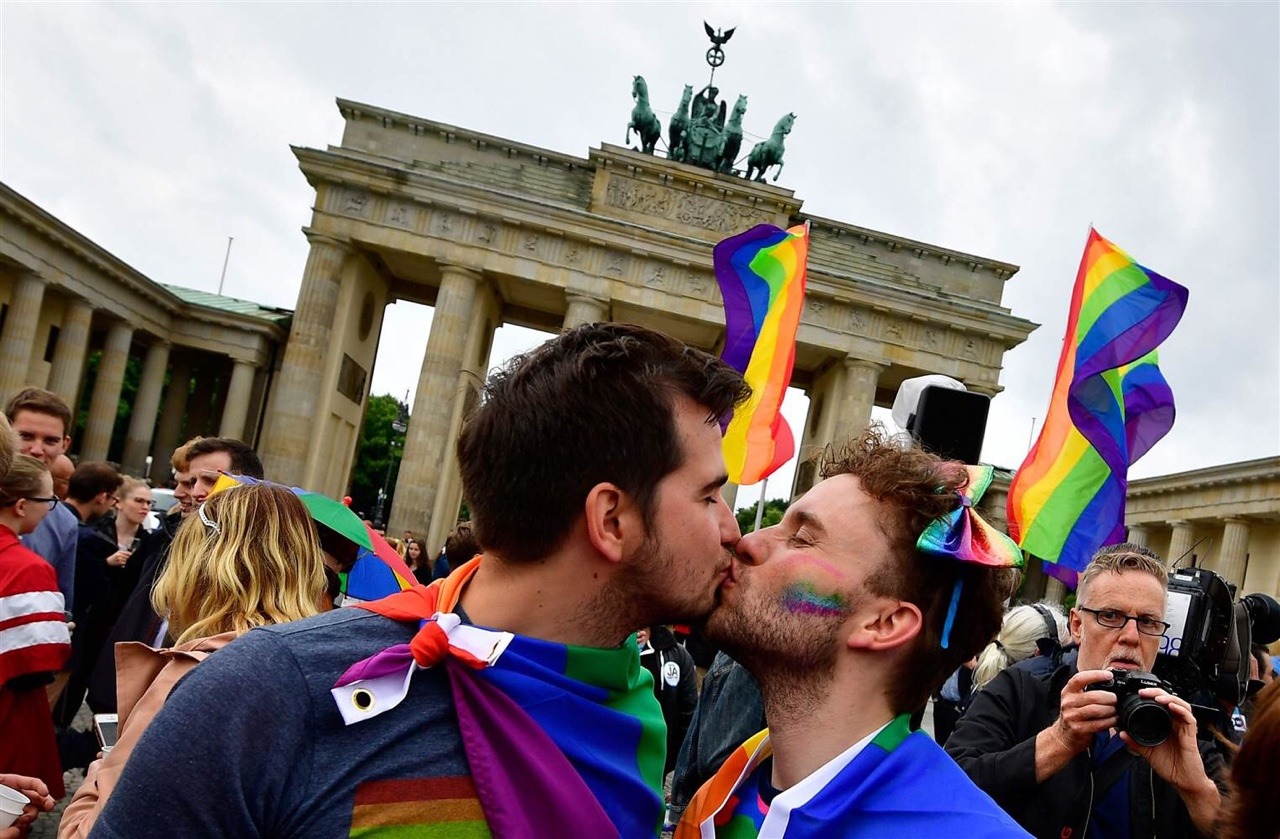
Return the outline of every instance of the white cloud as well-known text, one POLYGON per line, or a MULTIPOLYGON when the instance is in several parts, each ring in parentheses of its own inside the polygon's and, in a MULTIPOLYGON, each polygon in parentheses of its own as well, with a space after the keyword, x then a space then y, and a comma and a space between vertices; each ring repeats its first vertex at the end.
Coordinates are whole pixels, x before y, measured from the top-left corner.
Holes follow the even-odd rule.
MULTIPOLYGON (((647 77, 657 110, 671 110, 684 83, 705 83, 703 23, 738 28, 715 80, 726 97, 748 93, 747 132, 762 137, 782 113, 797 112, 781 185, 794 189, 810 212, 1019 264, 1023 269, 1006 284, 1005 306, 1045 326, 1009 354, 988 432, 986 457, 1009 467, 1021 462, 1031 417, 1043 417, 1085 231, 1090 222, 1137 258, 1192 289, 1188 315, 1162 351, 1162 365, 1180 401, 1179 423, 1134 472, 1151 475, 1280 452, 1280 196, 1280 58, 1280 10, 1273 4, 681 4, 359 4, 6 4, 0 5, 0 179, 158 281, 214 289, 228 236, 235 237, 225 292, 289 307, 294 302, 308 248, 302 235, 313 196, 288 147, 339 144, 343 125, 332 100, 343 96, 580 155, 601 141, 621 143, 628 112, 631 75, 647 77)), ((401 303, 389 309, 373 387, 399 396, 415 386, 430 313, 421 307, 401 303)), ((537 337, 506 329, 494 348, 515 351, 537 337)))

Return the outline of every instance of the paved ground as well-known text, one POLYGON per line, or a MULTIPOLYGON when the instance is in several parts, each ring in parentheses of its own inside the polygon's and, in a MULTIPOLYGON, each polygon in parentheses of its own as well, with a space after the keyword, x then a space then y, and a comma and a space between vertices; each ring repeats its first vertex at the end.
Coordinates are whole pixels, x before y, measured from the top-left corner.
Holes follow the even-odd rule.
MULTIPOLYGON (((84 779, 82 771, 76 769, 64 772, 64 781, 67 791, 67 796, 57 803, 53 812, 43 815, 34 823, 28 839, 56 839, 59 824, 62 812, 84 779)), ((83 705, 73 723, 73 728, 80 731, 89 731, 92 726, 92 715, 87 705, 83 705)))

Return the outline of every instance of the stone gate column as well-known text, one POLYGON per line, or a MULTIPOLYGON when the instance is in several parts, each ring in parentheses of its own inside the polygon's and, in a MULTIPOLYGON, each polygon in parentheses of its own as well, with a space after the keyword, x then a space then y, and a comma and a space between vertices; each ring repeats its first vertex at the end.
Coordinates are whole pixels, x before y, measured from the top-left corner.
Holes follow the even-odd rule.
POLYGON ((442 277, 405 443, 404 454, 397 480, 394 503, 389 519, 388 532, 400 532, 407 528, 417 530, 425 524, 428 531, 440 482, 445 450, 455 442, 447 435, 454 408, 458 376, 463 367, 470 317, 475 304, 481 275, 475 271, 452 265, 442 265, 442 277))
POLYGON ((848 355, 844 360, 845 372, 843 387, 843 399, 836 416, 832 418, 836 441, 848 440, 860 433, 870 421, 880 374, 887 369, 886 365, 848 355))
POLYGON ((144 362, 138 391, 130 415, 130 420, 122 462, 123 469, 130 474, 141 476, 145 468, 145 459, 150 449, 157 418, 170 349, 169 341, 157 340, 149 346, 144 362))
POLYGON ((1045 600, 1050 603, 1058 605, 1063 605, 1067 590, 1065 584, 1060 580, 1054 577, 1046 575, 1045 600))
POLYGON ((1149 546, 1150 542, 1150 535, 1148 526, 1135 524, 1128 527, 1127 532, 1126 541, 1132 544, 1145 547, 1149 546))
POLYGON ((1239 590, 1244 581, 1250 536, 1250 525, 1247 520, 1237 517, 1229 517, 1224 520, 1224 532, 1222 545, 1219 554, 1218 571, 1229 583, 1234 584, 1239 590))
POLYGON ((590 295, 571 292, 566 295, 568 303, 562 329, 566 331, 582 324, 609 321, 609 302, 590 295))
POLYGON ((86 428, 80 451, 81 460, 106 460, 117 415, 126 366, 133 335, 133 328, 124 322, 117 322, 110 325, 96 376, 90 403, 86 428))
POLYGON ((261 451, 266 473, 270 479, 289 485, 297 483, 302 479, 309 451, 324 379, 325 358, 329 347, 341 287, 343 264, 352 251, 348 244, 308 231, 307 236, 311 246, 281 370, 274 386, 261 451))
POLYGON ((1194 529, 1190 522, 1183 520, 1172 520, 1167 523, 1172 527, 1172 532, 1169 551, 1165 559, 1166 567, 1172 567, 1175 562, 1189 562, 1189 555, 1184 560, 1184 555, 1190 551, 1194 543, 1194 529))
POLYGON ((76 406, 84 370, 91 330, 91 325, 94 308, 87 300, 76 299, 68 303, 55 348, 48 385, 48 389, 61 397, 71 406, 76 406))
POLYGON ((11 301, 0 336, 0 399, 6 400, 28 383, 28 373, 47 281, 35 272, 24 272, 16 280, 11 301))
POLYGON ((161 483, 168 478, 170 471, 169 463, 173 452, 179 445, 191 382, 190 358, 184 354, 178 354, 169 366, 169 384, 164 396, 164 402, 151 454, 153 459, 150 479, 155 483, 161 483))
POLYGON ((233 367, 223 408, 218 436, 242 439, 244 431, 254 377, 257 366, 247 361, 233 359, 233 367))

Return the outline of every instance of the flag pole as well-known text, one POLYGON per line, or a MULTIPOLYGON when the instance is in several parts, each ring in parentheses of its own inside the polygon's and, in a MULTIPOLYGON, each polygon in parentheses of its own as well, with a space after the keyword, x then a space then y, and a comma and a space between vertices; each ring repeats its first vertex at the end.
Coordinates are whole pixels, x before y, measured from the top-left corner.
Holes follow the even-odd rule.
POLYGON ((757 504, 757 508, 755 520, 753 528, 753 532, 760 529, 762 521, 768 478, 767 476, 761 483, 760 497, 757 504))

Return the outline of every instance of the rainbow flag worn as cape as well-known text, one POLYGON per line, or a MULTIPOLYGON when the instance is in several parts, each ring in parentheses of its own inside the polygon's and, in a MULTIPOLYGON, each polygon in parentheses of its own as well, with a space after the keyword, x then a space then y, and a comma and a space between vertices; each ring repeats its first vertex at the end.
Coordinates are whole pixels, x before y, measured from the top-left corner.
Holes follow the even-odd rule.
POLYGON ((477 797, 483 818, 464 823, 392 804, 386 816, 408 832, 430 826, 439 831, 447 820, 452 835, 508 837, 538 835, 657 837, 663 824, 662 774, 665 758, 665 726, 648 671, 642 667, 634 640, 614 649, 583 648, 550 642, 470 625, 455 612, 461 592, 484 559, 482 554, 440 580, 358 607, 395 620, 416 622, 420 629, 409 644, 394 646, 352 665, 331 690, 346 725, 361 723, 394 708, 406 697, 413 673, 432 666, 445 666, 473 784, 457 783, 455 798, 477 797))
POLYGON ((856 744, 794 786, 782 791, 766 803, 760 791, 770 784, 772 748, 766 728, 730 755, 720 769, 694 796, 675 831, 675 839, 776 839, 882 839, 886 837, 1027 837, 1027 833, 966 776, 956 763, 923 731, 910 732, 908 715, 901 716, 862 743, 856 744))
POLYGON ((1009 533, 1023 549, 1051 564, 1045 570, 1072 583, 1097 549, 1125 538, 1124 512, 1128 468, 1171 429, 1175 414, 1173 393, 1158 369, 1156 349, 1178 323, 1187 305, 1188 289, 1135 262, 1129 255, 1091 229, 1076 281, 1061 358, 1047 417, 1035 444, 1012 481, 1008 499, 1009 533))
POLYGON ((803 306, 806 281, 809 231, 808 222, 785 231, 766 223, 717 243, 712 254, 715 272, 725 305, 726 339, 722 359, 743 374, 753 390, 750 399, 736 409, 723 437, 723 451, 730 481, 747 486, 766 478, 795 454, 794 436, 779 410, 793 371, 796 335, 803 306))

